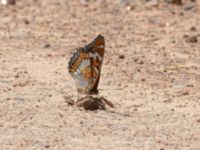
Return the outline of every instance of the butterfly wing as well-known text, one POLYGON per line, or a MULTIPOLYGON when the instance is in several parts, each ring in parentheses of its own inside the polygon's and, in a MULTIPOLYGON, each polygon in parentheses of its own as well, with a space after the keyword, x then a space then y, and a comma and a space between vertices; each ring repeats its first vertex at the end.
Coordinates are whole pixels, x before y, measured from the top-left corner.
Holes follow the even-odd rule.
POLYGON ((71 58, 69 62, 69 66, 68 67, 70 75, 74 78, 79 93, 83 93, 87 94, 98 93, 98 91, 97 89, 100 77, 101 67, 103 61, 104 51, 104 45, 105 47, 104 41, 104 37, 100 35, 99 35, 90 43, 84 47, 82 48, 76 49, 76 51, 71 58))
POLYGON ((70 75, 73 77, 76 83, 77 88, 79 93, 87 93, 87 92, 90 88, 89 86, 92 81, 91 64, 89 53, 85 52, 84 52, 82 48, 78 48, 80 49, 76 49, 76 51, 71 58, 69 62, 69 66, 68 67, 70 75))
POLYGON ((97 94, 98 92, 97 87, 98 89, 99 79, 100 81, 101 68, 103 61, 105 49, 105 41, 103 36, 99 35, 100 36, 97 36, 93 42, 93 47, 90 53, 91 65, 92 63, 91 67, 93 68, 91 68, 93 80, 92 81, 92 89, 90 90, 90 94, 97 94))

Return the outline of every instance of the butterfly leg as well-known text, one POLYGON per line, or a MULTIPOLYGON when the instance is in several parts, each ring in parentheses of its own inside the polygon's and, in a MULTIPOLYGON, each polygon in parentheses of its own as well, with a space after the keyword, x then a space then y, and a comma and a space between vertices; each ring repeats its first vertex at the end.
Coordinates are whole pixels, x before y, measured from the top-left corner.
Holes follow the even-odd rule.
POLYGON ((114 107, 113 103, 102 96, 98 99, 102 99, 101 100, 112 108, 114 108, 114 107))

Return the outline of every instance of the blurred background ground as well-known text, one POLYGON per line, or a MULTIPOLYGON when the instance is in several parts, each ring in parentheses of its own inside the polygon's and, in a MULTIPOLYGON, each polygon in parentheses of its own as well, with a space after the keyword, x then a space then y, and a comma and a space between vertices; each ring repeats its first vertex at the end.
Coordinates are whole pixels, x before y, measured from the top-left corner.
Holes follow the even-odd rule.
POLYGON ((148 1, 128 0, 77 0, 73 1, 61 0, 54 1, 50 0, 19 0, 13 5, 0 5, 0 136, 0 149, 39 149, 77 149, 104 149, 163 150, 198 150, 200 146, 200 48, 200 21, 199 0, 183 1, 181 5, 175 4, 171 1, 152 0, 148 1), (73 49, 84 45, 93 40, 99 34, 104 35, 106 42, 106 49, 99 87, 100 94, 114 103, 116 107, 105 111, 98 111, 94 112, 81 110, 75 107, 68 106, 66 102, 67 97, 77 100, 77 94, 74 81, 68 73, 67 65, 73 49))

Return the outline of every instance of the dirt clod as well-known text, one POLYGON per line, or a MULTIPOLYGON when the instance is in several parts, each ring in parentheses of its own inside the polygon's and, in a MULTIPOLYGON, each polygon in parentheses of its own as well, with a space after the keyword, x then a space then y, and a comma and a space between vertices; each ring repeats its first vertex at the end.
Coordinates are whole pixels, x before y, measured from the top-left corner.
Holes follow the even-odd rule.
POLYGON ((119 59, 125 59, 125 55, 119 55, 119 59))
POLYGON ((189 29, 192 31, 197 31, 196 27, 194 26, 193 26, 189 29))
POLYGON ((197 36, 186 36, 185 39, 186 42, 189 43, 197 43, 198 41, 197 36))
POLYGON ((50 48, 52 46, 50 44, 46 44, 42 47, 46 48, 50 48))

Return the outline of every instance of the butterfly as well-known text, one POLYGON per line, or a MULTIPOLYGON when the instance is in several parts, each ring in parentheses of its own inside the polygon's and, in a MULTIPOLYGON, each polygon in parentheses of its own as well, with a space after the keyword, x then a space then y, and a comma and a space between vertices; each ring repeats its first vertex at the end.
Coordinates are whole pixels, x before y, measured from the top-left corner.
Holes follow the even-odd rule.
POLYGON ((102 35, 98 35, 92 42, 83 47, 77 48, 75 50, 68 64, 68 69, 70 74, 73 78, 75 81, 78 92, 79 95, 79 93, 88 95, 93 94, 98 94, 98 86, 100 78, 101 68, 103 61, 105 49, 105 41, 103 36, 102 35))

